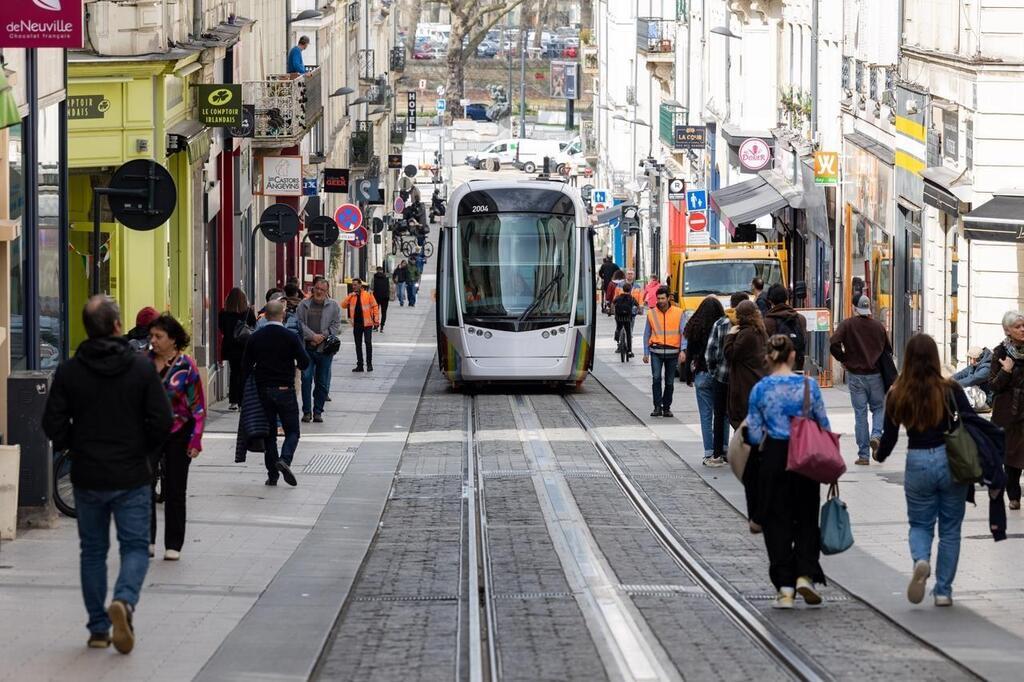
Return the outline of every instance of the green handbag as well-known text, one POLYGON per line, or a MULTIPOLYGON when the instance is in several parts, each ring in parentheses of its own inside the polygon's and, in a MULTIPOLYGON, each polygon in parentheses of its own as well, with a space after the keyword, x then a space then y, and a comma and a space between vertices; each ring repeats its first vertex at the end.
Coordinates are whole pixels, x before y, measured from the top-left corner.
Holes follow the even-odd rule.
POLYGON ((982 471, 978 454, 977 445, 960 419, 956 405, 951 392, 946 392, 946 401, 951 419, 948 430, 944 434, 947 458, 952 478, 958 483, 972 483, 981 479, 982 471))

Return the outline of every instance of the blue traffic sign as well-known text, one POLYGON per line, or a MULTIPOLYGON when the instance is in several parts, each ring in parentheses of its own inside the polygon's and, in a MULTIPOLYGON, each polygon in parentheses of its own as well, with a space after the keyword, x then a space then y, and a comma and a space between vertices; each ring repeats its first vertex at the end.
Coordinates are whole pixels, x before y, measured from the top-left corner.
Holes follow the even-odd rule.
POLYGON ((438 113, 442 113, 446 111, 446 99, 442 98, 436 99, 436 110, 438 113))
POLYGON ((689 190, 686 194, 687 211, 703 211, 707 209, 707 194, 706 190, 689 190))
POLYGON ((591 198, 593 203, 598 204, 608 204, 608 194, 607 190, 599 189, 593 189, 591 198))

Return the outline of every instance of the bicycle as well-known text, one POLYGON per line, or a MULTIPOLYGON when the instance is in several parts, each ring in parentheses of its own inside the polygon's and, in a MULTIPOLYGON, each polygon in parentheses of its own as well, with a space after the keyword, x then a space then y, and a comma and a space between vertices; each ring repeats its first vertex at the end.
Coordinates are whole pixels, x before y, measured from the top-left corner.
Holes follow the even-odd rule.
POLYGON ((623 323, 616 336, 617 346, 616 352, 620 355, 620 362, 624 363, 629 361, 633 354, 630 351, 630 347, 632 324, 632 319, 623 323))
POLYGON ((62 514, 75 519, 77 516, 70 474, 71 470, 71 460, 70 453, 66 451, 54 452, 53 473, 53 497, 55 505, 62 514))

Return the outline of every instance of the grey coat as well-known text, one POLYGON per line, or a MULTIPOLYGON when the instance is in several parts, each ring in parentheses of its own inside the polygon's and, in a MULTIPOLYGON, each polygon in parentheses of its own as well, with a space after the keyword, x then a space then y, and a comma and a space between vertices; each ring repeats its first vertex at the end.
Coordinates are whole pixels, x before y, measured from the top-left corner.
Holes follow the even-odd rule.
POLYGON ((340 332, 342 321, 342 313, 340 305, 333 299, 326 299, 325 301, 319 329, 311 329, 308 324, 309 312, 312 302, 312 298, 307 298, 300 302, 296 310, 296 314, 302 334, 303 339, 312 347, 313 334, 332 335, 337 336, 340 332))

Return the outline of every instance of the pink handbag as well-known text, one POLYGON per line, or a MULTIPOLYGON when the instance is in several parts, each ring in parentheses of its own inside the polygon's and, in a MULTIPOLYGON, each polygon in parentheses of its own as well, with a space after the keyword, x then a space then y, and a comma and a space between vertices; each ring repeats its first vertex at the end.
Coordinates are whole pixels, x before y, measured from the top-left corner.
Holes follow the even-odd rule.
POLYGON ((839 435, 822 428, 816 421, 808 416, 810 411, 810 380, 804 377, 804 398, 802 415, 791 418, 790 427, 790 437, 787 456, 787 471, 793 472, 820 483, 835 483, 846 470, 839 446, 839 435))

